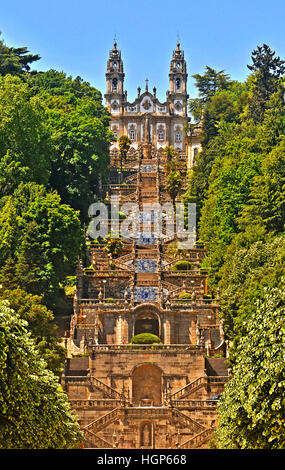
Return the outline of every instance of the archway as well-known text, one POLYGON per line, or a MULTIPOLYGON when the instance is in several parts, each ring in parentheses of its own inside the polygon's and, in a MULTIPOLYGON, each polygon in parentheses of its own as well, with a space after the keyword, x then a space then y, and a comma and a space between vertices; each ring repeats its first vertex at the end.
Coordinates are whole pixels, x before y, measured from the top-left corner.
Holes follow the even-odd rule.
POLYGON ((149 333, 153 334, 157 336, 161 336, 160 335, 159 321, 157 315, 151 312, 141 312, 136 318, 135 322, 134 335, 140 334, 143 333, 149 333))
POLYGON ((157 405, 161 405, 162 399, 162 373, 160 369, 156 366, 152 364, 144 364, 135 368, 132 374, 132 393, 133 403, 137 405, 148 406, 157 405))

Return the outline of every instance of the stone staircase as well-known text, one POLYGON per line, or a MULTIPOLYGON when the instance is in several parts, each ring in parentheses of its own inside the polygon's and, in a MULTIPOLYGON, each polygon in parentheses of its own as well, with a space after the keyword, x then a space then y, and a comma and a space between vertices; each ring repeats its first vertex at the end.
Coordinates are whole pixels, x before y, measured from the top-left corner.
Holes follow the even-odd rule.
POLYGON ((83 430, 84 434, 84 444, 85 448, 109 448, 109 449, 113 448, 113 445, 104 439, 98 436, 92 432, 86 429, 83 430))
POLYGON ((188 396, 196 391, 201 388, 209 385, 212 383, 226 383, 228 379, 228 376, 219 376, 211 377, 203 376, 205 377, 200 377, 198 378, 194 381, 188 384, 177 391, 171 394, 169 397, 170 400, 177 400, 182 399, 188 396))
POLYGON ((93 377, 89 377, 90 382, 91 386, 93 386, 111 398, 118 399, 125 399, 126 401, 126 397, 121 393, 109 386, 97 378, 93 377))
POLYGON ((93 421, 84 427, 83 430, 85 438, 85 446, 89 448, 111 448, 115 447, 111 443, 97 435, 97 433, 104 429, 118 419, 123 417, 133 419, 131 418, 158 419, 172 416, 172 418, 176 419, 181 428, 186 428, 193 436, 180 445, 180 448, 194 448, 198 447, 208 440, 214 430, 207 428, 175 408, 155 407, 145 408, 147 407, 127 407, 125 408, 116 408, 93 421))
POLYGON ((172 415, 176 418, 178 419, 179 424, 180 424, 184 427, 189 428, 190 432, 198 434, 206 430, 205 426, 202 425, 182 412, 176 408, 171 408, 172 415))
POLYGON ((209 440, 209 439, 213 433, 213 429, 209 428, 207 428, 202 431, 196 435, 192 437, 180 445, 180 448, 185 449, 196 449, 209 440))
POLYGON ((96 435, 96 433, 105 428, 114 421, 120 417, 121 413, 122 412, 120 408, 116 408, 95 420, 90 423, 83 428, 84 431, 90 432, 96 435))

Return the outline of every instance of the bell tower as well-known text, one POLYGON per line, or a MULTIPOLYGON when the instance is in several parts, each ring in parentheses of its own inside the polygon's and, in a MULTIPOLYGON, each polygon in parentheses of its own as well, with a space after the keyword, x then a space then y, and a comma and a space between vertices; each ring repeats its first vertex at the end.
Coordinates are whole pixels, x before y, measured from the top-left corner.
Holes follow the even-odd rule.
POLYGON ((125 95, 124 90, 124 79, 125 75, 123 71, 123 62, 121 58, 121 52, 117 48, 117 43, 115 39, 114 43, 113 48, 109 53, 109 58, 107 64, 106 80, 107 84, 107 91, 105 95, 106 103, 108 110, 113 113, 120 112, 122 108, 122 104, 124 100, 125 95))
POLYGON ((170 65, 169 82, 170 90, 168 94, 169 101, 173 102, 172 103, 172 110, 173 114, 177 114, 181 116, 187 116, 187 99, 189 95, 187 95, 187 78, 188 76, 187 71, 186 62, 184 58, 184 52, 180 48, 180 43, 178 40, 176 50, 173 51, 172 59, 170 65))

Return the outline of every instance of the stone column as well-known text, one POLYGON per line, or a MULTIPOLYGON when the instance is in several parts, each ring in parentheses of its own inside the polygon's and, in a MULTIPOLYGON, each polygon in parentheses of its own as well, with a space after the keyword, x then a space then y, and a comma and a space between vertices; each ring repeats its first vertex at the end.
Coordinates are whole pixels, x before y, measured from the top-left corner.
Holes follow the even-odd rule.
POLYGON ((163 323, 163 330, 164 344, 171 344, 171 328, 170 321, 167 319, 165 319, 163 323))

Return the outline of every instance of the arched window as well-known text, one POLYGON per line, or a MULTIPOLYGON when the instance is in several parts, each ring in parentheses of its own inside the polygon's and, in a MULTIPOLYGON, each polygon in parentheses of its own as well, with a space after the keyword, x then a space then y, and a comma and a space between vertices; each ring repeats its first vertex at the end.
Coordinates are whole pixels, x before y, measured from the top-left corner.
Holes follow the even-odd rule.
POLYGON ((180 78, 177 78, 176 81, 176 90, 180 90, 181 86, 181 82, 180 78))
POLYGON ((176 132, 175 137, 176 142, 180 142, 181 140, 181 134, 178 130, 178 132, 176 132))
POLYGON ((117 78, 113 78, 112 82, 112 86, 113 90, 117 90, 118 83, 118 79, 117 78))

